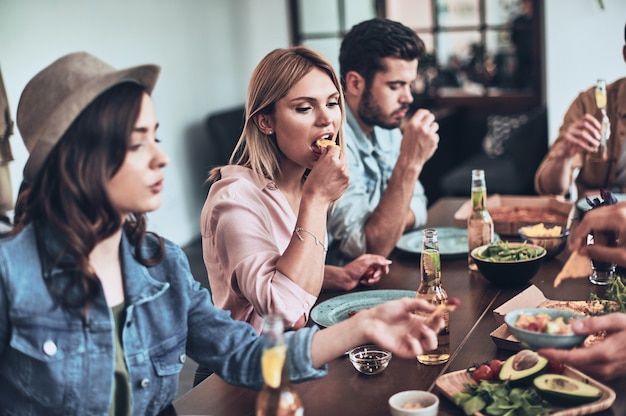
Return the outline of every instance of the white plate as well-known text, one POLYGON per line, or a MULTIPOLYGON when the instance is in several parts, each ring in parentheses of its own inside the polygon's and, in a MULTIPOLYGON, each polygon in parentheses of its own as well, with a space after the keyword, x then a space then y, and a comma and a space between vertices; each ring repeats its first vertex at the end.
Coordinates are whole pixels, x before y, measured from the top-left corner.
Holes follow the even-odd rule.
POLYGON ((312 310, 310 316, 313 321, 319 325, 324 327, 328 327, 344 320, 350 316, 349 312, 354 312, 372 307, 388 301, 405 297, 414 298, 416 294, 416 291, 406 290, 368 290, 364 291, 350 293, 334 297, 323 302, 315 306, 312 310))

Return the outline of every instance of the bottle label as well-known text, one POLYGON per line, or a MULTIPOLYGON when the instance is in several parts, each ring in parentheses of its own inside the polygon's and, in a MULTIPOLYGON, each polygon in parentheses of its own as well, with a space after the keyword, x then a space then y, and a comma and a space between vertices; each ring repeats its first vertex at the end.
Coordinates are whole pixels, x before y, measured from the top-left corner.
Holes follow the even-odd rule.
POLYGON ((285 364, 287 351, 286 344, 282 344, 266 349, 262 355, 262 372, 264 381, 270 388, 278 388, 281 383, 281 377, 284 364, 285 364))
POLYGON ((441 269, 440 256, 437 250, 430 249, 426 249, 422 251, 421 260, 421 278, 423 282, 428 282, 434 284, 440 283, 441 275, 441 269))
POLYGON ((486 209, 485 196, 485 190, 483 189, 473 189, 472 192, 472 204, 473 210, 482 210, 486 209))

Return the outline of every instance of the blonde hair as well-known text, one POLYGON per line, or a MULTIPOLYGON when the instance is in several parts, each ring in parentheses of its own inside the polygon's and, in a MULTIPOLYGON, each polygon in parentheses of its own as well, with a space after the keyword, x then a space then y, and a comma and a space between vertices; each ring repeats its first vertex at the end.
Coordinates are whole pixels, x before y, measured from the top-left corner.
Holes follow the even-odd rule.
MULTIPOLYGON (((260 114, 272 115, 275 110, 275 103, 285 96, 291 88, 314 68, 320 69, 328 75, 339 92, 339 104, 342 116, 342 122, 338 134, 338 144, 344 148, 343 128, 345 117, 343 94, 340 81, 329 61, 319 53, 303 46, 297 46, 284 49, 275 49, 264 57, 256 67, 251 77, 245 109, 245 120, 242 133, 229 160, 229 164, 249 167, 259 176, 275 181, 280 172, 280 161, 283 156, 276 142, 275 135, 268 136, 261 132, 254 121, 255 117, 260 114)), ((219 180, 221 166, 212 169, 209 173, 208 182, 219 180)))

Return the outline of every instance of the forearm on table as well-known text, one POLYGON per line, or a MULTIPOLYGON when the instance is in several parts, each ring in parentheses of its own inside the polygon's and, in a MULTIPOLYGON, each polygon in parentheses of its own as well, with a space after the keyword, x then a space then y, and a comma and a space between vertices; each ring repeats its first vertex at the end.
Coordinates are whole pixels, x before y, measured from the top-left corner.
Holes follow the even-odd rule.
POLYGON ((327 290, 331 290, 342 289, 336 282, 341 281, 342 279, 342 274, 345 274, 345 270, 341 267, 330 265, 325 265, 324 270, 324 278, 322 288, 327 290))
POLYGON ((326 364, 356 346, 369 342, 366 336, 365 328, 363 328, 363 320, 351 318, 338 323, 315 333, 312 339, 311 352, 311 357, 314 368, 318 368, 326 364))

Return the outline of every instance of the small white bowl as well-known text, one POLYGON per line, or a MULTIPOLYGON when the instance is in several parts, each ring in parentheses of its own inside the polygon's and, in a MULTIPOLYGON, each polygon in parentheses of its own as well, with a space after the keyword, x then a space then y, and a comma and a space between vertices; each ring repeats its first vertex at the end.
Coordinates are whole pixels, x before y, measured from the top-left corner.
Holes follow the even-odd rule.
POLYGON ((400 392, 399 392, 391 396, 388 401, 392 416, 436 416, 438 412, 439 400, 438 396, 430 392, 418 390, 409 390, 400 392), (418 404, 422 406, 421 408, 410 408, 406 407, 414 404, 418 404))

